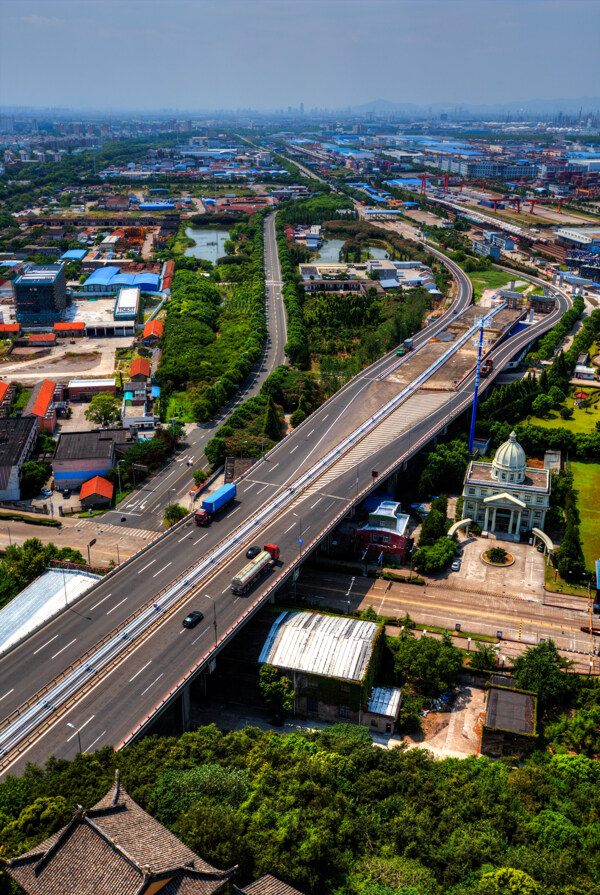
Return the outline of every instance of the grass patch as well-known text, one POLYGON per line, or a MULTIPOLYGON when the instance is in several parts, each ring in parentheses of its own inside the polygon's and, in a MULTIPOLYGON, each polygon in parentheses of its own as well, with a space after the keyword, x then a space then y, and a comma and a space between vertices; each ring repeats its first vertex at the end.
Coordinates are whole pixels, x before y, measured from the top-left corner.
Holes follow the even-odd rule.
POLYGON ((102 515, 111 509, 111 507, 108 507, 104 509, 92 509, 92 512, 87 511, 81 512, 77 514, 78 518, 87 518, 95 516, 102 515))
POLYGON ((565 400, 564 405, 573 409, 573 417, 568 420, 563 420, 558 410, 553 410, 545 417, 528 416, 527 423, 545 428, 565 428, 576 434, 590 434, 594 432, 596 422, 600 421, 600 390, 596 396, 596 400, 587 407, 575 407, 575 400, 573 396, 575 392, 583 391, 592 396, 594 391, 583 384, 573 389, 571 395, 565 400))
POLYGON ((468 274, 469 278, 473 284, 474 296, 474 302, 480 301, 483 293, 486 289, 499 289, 509 285, 513 281, 519 279, 518 273, 511 274, 497 269, 491 269, 486 271, 479 271, 468 274))
POLYGON ((600 464, 585 462, 569 462, 569 469, 573 472, 574 488, 578 492, 577 501, 580 518, 580 531, 584 555, 587 568, 593 569, 595 560, 600 558, 600 464))
POLYGON ((548 592, 583 597, 587 597, 588 593, 587 588, 583 586, 569 584, 560 577, 552 565, 545 565, 545 580, 544 584, 545 588, 548 592))
POLYGON ((0 520, 9 521, 18 521, 34 525, 39 525, 49 527, 61 527, 60 521, 48 518, 42 516, 38 517, 28 516, 16 513, 6 513, 0 512, 0 520))
POLYGON ((166 415, 167 419, 177 418, 184 422, 193 423, 195 419, 192 407, 192 401, 193 397, 192 393, 184 391, 178 391, 172 393, 169 398, 166 415))

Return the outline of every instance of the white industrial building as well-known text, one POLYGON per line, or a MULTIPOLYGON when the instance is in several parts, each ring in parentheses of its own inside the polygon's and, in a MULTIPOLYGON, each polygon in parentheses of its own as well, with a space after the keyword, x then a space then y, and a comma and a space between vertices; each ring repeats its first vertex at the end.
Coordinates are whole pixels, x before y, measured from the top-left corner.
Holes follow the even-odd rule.
POLYGON ((0 655, 20 640, 28 635, 59 612, 65 605, 69 605, 90 588, 101 576, 90 573, 67 569, 49 569, 22 591, 0 611, 0 655))

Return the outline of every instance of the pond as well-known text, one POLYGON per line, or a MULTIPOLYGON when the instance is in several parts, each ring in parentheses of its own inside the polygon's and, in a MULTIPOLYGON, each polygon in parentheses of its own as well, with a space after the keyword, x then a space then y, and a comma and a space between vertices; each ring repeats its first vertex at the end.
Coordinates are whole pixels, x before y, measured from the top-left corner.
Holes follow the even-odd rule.
POLYGON ((223 257, 225 252, 223 247, 225 240, 229 239, 230 233, 226 230, 207 228, 186 228, 185 235, 189 238, 195 240, 195 245, 187 248, 185 252, 185 256, 191 256, 205 260, 208 260, 214 263, 218 257, 223 257))
POLYGON ((346 240, 334 239, 326 239, 318 252, 318 260, 323 262, 338 263, 339 261, 339 253, 346 240))
MULTIPOLYGON (((338 239, 326 239, 319 250, 319 255, 317 260, 323 262, 335 263, 339 262, 339 253, 345 241, 338 239)), ((379 247, 369 246, 368 250, 372 259, 385 259, 389 257, 387 250, 379 247)))

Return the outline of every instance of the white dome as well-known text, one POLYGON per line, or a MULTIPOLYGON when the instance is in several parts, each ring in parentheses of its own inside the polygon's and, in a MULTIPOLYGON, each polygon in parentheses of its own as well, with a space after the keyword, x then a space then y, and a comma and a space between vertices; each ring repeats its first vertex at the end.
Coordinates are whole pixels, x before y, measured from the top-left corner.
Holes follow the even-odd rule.
POLYGON ((518 443, 516 439, 516 433, 512 431, 508 440, 499 447, 492 462, 492 476, 496 481, 520 483, 524 481, 526 466, 526 456, 524 450, 518 443))

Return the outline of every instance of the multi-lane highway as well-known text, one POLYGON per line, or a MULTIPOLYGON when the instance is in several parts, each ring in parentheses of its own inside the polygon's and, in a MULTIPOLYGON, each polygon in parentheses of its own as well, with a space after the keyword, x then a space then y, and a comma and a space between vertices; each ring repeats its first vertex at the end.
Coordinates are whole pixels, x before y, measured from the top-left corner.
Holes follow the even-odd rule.
MULTIPOLYGON (((369 429, 367 437, 355 435, 348 450, 335 448, 360 427, 367 426, 398 393, 398 386, 382 376, 395 356, 389 355, 361 373, 297 429, 239 482, 237 504, 207 530, 186 522, 105 581, 73 607, 0 661, 0 707, 6 716, 64 670, 139 609, 156 601, 160 608, 150 615, 146 636, 126 639, 120 659, 107 669, 94 664, 94 675, 86 690, 72 698, 66 711, 46 696, 37 703, 41 715, 53 712, 43 731, 37 731, 32 745, 6 756, 1 770, 20 768, 26 760, 42 761, 50 754, 73 756, 78 742, 72 731, 78 729, 84 751, 107 743, 118 744, 127 739, 193 668, 205 661, 215 644, 215 633, 220 643, 251 607, 259 606, 262 591, 291 569, 372 483, 372 471, 376 468, 382 477, 423 445, 472 401, 474 375, 470 374, 454 393, 433 396, 420 389, 369 429), (230 592, 230 580, 243 564, 245 551, 250 544, 278 543, 282 563, 248 597, 237 597, 230 592), (191 582, 175 607, 157 594, 183 573, 191 582), (207 619, 193 630, 182 629, 181 620, 188 610, 200 608, 207 619), (297 482, 332 451, 334 458, 302 485, 297 482), (188 571, 201 563, 210 565, 208 571, 188 571), (211 623, 216 615, 216 631, 211 623)), ((551 326, 569 305, 568 299, 557 290, 556 312, 495 349, 496 370, 534 337, 551 326)), ((458 295, 451 311, 463 311, 471 301, 471 284, 463 272, 450 262, 458 281, 458 295)), ((457 315, 450 312, 415 338, 416 350, 457 315)))
POLYGON ((266 286, 266 308, 268 335, 263 355, 256 368, 239 390, 232 402, 210 423, 200 424, 187 432, 184 446, 162 470, 132 492, 119 506, 117 510, 107 513, 98 522, 99 527, 113 523, 132 528, 161 531, 164 511, 169 503, 179 502, 187 508, 189 504, 189 491, 192 486, 191 468, 208 468, 204 452, 207 443, 240 403, 257 394, 266 378, 278 366, 285 362, 286 318, 281 289, 282 284, 275 232, 275 212, 265 219, 264 234, 264 267, 266 286), (126 521, 121 524, 121 517, 124 513, 126 521))

